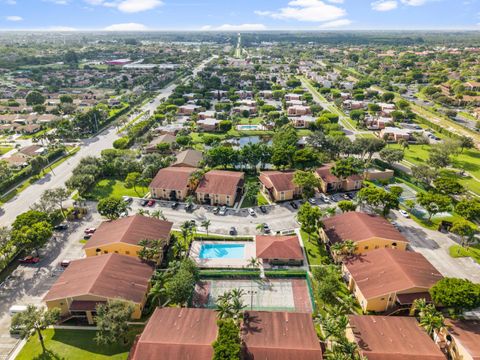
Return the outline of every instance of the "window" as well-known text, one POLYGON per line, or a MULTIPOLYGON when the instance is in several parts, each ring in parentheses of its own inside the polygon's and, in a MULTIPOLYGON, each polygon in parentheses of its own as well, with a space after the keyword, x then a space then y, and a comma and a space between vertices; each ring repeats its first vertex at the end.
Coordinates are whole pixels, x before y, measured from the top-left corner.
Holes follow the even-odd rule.
POLYGON ((104 254, 108 254, 108 251, 106 250, 104 250, 104 254))
POLYGON ((376 244, 375 249, 378 249, 379 247, 379 245, 377 245, 376 244))
POLYGON ((128 255, 130 254, 130 251, 125 251, 125 254, 128 255))
POLYGON ((368 248, 370 247, 366 246, 365 245, 364 250, 368 250, 368 248))
POLYGON ((118 254, 118 251, 114 251, 114 253, 118 254))

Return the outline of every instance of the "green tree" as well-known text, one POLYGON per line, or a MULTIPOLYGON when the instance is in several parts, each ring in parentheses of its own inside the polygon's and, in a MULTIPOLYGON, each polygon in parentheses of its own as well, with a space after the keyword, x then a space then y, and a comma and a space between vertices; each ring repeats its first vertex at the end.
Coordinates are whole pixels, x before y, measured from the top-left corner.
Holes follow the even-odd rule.
POLYGON ((133 186, 135 193, 136 191, 137 195, 139 194, 136 188, 136 186, 140 183, 142 179, 141 174, 140 172, 132 172, 128 174, 125 179, 125 187, 128 188, 132 188, 133 186))
POLYGON ((66 188, 60 187, 61 188, 48 189, 43 192, 39 202, 44 204, 49 207, 58 207, 64 218, 65 216, 63 205, 63 202, 67 200, 70 196, 70 192, 66 188))
POLYGON ((244 195, 244 199, 247 203, 251 203, 255 205, 257 205, 257 197, 260 190, 260 185, 256 182, 248 182, 245 186, 244 195))
POLYGON ((313 275, 315 279, 317 279, 319 285, 316 289, 317 295, 322 302, 328 304, 335 303, 337 300, 337 292, 340 288, 341 282, 341 277, 336 266, 334 265, 324 265, 313 268, 313 275))
POLYGON ((45 221, 34 223, 34 224, 30 226, 25 226, 19 229, 12 232, 12 239, 15 243, 20 244, 28 251, 35 250, 38 257, 38 250, 50 239, 53 234, 53 227, 49 222, 45 221))
POLYGON ((455 179, 450 177, 442 176, 433 180, 433 184, 438 191, 442 194, 447 195, 459 194, 464 192, 465 190, 463 186, 455 179))
POLYGON ((363 162, 356 158, 348 157, 348 158, 337 160, 334 166, 331 170, 332 174, 343 180, 350 176, 360 174, 363 170, 363 162))
POLYGON ((128 208, 128 205, 123 199, 115 197, 107 197, 109 198, 104 198, 99 201, 97 207, 99 214, 109 219, 110 220, 114 220, 119 218, 121 214, 126 212, 128 208))
POLYGON ((218 320, 218 335, 216 341, 212 344, 214 351, 213 360, 231 360, 240 359, 241 351, 241 341, 239 328, 233 319, 225 319, 223 320, 218 320))
POLYGON ((107 304, 99 304, 96 309, 96 315, 95 319, 98 330, 94 340, 99 344, 104 345, 120 343, 124 344, 128 344, 128 332, 129 330, 128 321, 130 321, 135 308, 133 303, 118 299, 109 300, 107 304))
POLYGON ((46 350, 42 331, 48 327, 57 323, 60 318, 60 309, 56 308, 46 310, 42 307, 38 308, 33 305, 28 305, 27 310, 14 315, 11 322, 11 328, 18 329, 22 338, 28 338, 33 332, 37 333, 42 349, 42 353, 45 354, 46 350))
POLYGON ((455 207, 455 212, 461 216, 462 216, 469 220, 478 220, 480 217, 480 200, 474 198, 472 199, 463 199, 458 202, 455 207))
POLYGON ((165 290, 165 294, 171 303, 183 306, 188 302, 192 295, 196 283, 199 279, 199 272, 195 263, 189 259, 185 259, 179 264, 178 269, 173 269, 173 275, 166 280, 164 286, 165 290))
MULTIPOLYGON (((472 223, 463 219, 458 219, 460 220, 455 221, 450 229, 451 232, 461 237, 461 243, 460 243, 462 247, 466 248, 474 241, 474 237, 478 230, 476 226, 472 223)), ((460 253, 460 248, 459 251, 460 253)))
POLYGON ((296 170, 294 174, 292 182, 298 187, 302 189, 302 196, 306 199, 314 196, 316 190, 320 185, 319 179, 311 172, 309 171, 296 170))
POLYGON ((430 294, 434 303, 440 306, 444 306, 448 308, 452 308, 459 312, 463 310, 468 310, 480 306, 480 285, 472 283, 471 281, 465 279, 451 278, 443 278, 436 283, 430 290, 430 294))
POLYGON ((449 210, 451 206, 451 201, 448 196, 432 192, 418 192, 416 197, 417 203, 421 206, 428 212, 429 216, 428 220, 430 221, 433 215, 438 214, 436 213, 444 212, 449 210))
POLYGON ((358 193, 357 196, 357 200, 362 203, 366 204, 374 208, 381 210, 383 216, 387 216, 390 212, 390 210, 397 209, 399 208, 399 193, 395 191, 388 192, 384 189, 373 186, 363 187, 358 193))
POLYGON ((396 163, 402 161, 404 157, 404 153, 402 150, 389 148, 385 148, 380 151, 379 155, 382 160, 386 162, 391 168, 396 163))
POLYGON ((346 200, 342 200, 337 203, 338 208, 344 213, 347 212, 351 211, 355 211, 357 206, 351 201, 346 200))
POLYGON ((45 102, 46 98, 39 92, 35 90, 30 92, 29 92, 26 97, 26 104, 31 106, 36 105, 41 105, 45 102))
POLYGON ((322 215, 321 210, 317 207, 312 207, 308 202, 304 202, 306 203, 302 204, 297 214, 297 220, 300 222, 302 230, 308 234, 308 240, 310 241, 311 234, 315 233, 322 224, 321 219, 322 215))
POLYGON ((204 227, 207 233, 207 237, 208 236, 209 230, 210 224, 211 226, 211 221, 207 219, 206 219, 201 222, 201 226, 204 227))
POLYGON ((50 220, 47 213, 35 210, 29 210, 19 215, 18 215, 12 224, 12 230, 19 230, 24 227, 30 227, 35 224, 41 222, 50 220))
POLYGON ((272 154, 271 161, 273 165, 279 168, 292 167, 294 162, 293 160, 297 147, 297 143, 298 139, 296 131, 291 124, 288 124, 283 126, 278 130, 275 133, 272 140, 272 154))
POLYGON ((412 175, 413 179, 418 180, 426 184, 426 185, 430 185, 435 178, 436 178, 438 174, 438 170, 427 165, 419 165, 418 166, 414 166, 410 169, 412 170, 412 175))

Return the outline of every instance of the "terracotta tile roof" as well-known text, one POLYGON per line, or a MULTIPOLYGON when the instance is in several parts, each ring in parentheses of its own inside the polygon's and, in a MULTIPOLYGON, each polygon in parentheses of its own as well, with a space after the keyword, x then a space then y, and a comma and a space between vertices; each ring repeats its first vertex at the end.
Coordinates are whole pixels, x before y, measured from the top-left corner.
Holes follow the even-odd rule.
POLYGON ((265 171, 260 173, 259 180, 269 189, 274 188, 278 191, 287 191, 291 190, 293 191, 298 187, 291 181, 293 180, 294 172, 267 171, 265 171))
POLYGON ((96 231, 88 242, 84 245, 84 249, 88 248, 92 248, 114 243, 127 243, 133 245, 137 245, 142 239, 153 240, 157 240, 168 239, 173 223, 141 215, 131 216, 112 221, 103 222, 96 231))
POLYGON ((159 189, 178 190, 182 191, 188 189, 189 181, 191 174, 197 170, 191 167, 167 167, 159 170, 157 174, 148 187, 159 189))
POLYGON ((198 167, 201 160, 203 160, 203 156, 202 152, 195 150, 191 149, 187 149, 177 154, 175 163, 171 166, 181 166, 198 167))
POLYGON ((311 315, 307 313, 249 311, 245 313, 248 317, 243 323, 241 331, 245 346, 244 351, 244 359, 267 360, 267 359, 284 360, 319 360, 323 358, 320 344, 313 326, 311 315))
POLYGON ((357 242, 367 240, 375 237, 397 241, 408 242, 408 240, 384 218, 360 212, 348 212, 346 213, 331 217, 323 220, 324 230, 331 242, 336 242, 350 240, 357 242))
POLYGON ((213 170, 206 173, 203 178, 200 182, 197 188, 196 193, 203 193, 225 195, 235 196, 237 192, 237 188, 243 184, 244 174, 243 172, 226 171, 218 170, 213 170))
POLYGON ((255 240, 256 246, 256 257, 263 259, 288 259, 303 260, 303 253, 297 235, 292 236, 256 236, 255 240))
POLYGON ((448 327, 448 332, 454 339, 457 344, 461 344, 462 347, 466 349, 466 350, 473 360, 480 360, 480 321, 458 320, 453 320, 447 319, 446 324, 448 327))
POLYGON ((349 315, 349 322, 357 344, 362 354, 370 360, 444 360, 446 359, 438 347, 428 335, 418 324, 414 317, 387 316, 349 315))
POLYGON ((415 288, 423 289, 428 291, 433 285, 443 277, 433 265, 420 253, 385 248, 371 251, 345 260, 344 264, 355 281, 362 294, 368 299, 377 297, 395 292, 400 292, 415 288))
POLYGON ((333 166, 333 164, 327 164, 315 170, 316 173, 324 182, 329 183, 333 183, 340 182, 340 179, 331 173, 331 169, 333 166))
POLYGON ((72 261, 55 283, 44 298, 44 301, 78 297, 87 295, 91 295, 109 299, 119 298, 141 304, 148 289, 149 281, 153 273, 153 268, 136 258, 117 254, 106 254, 72 261))
POLYGON ((216 311, 208 309, 184 308, 170 308, 157 308, 152 316, 149 320, 130 357, 131 360, 155 360, 159 359, 166 360, 211 360, 213 356, 213 349, 211 344, 216 340, 218 331, 216 321, 216 311))

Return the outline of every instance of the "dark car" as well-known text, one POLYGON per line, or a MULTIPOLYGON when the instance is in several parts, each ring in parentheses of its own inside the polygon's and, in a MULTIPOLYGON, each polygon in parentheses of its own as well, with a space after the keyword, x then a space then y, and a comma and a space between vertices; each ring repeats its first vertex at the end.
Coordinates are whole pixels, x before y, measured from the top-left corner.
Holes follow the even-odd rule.
POLYGON ((85 240, 89 240, 92 236, 92 234, 85 234, 83 238, 85 240))
POLYGON ((68 225, 64 223, 60 224, 59 224, 54 227, 54 230, 61 231, 67 230, 68 229, 68 225))
POLYGON ((291 201, 290 204, 292 208, 297 209, 298 209, 298 205, 293 201, 291 201))
POLYGON ((267 213, 267 209, 266 206, 262 205, 259 207, 259 208, 262 213, 267 213))
POLYGON ((178 202, 174 202, 171 204, 171 208, 174 209, 176 209, 179 205, 179 203, 178 202))
POLYGON ((231 227, 229 233, 229 234, 233 236, 237 234, 237 231, 235 227, 231 227))
POLYGON ((60 264, 61 267, 65 268, 69 266, 70 262, 70 260, 62 260, 60 264))
POLYGON ((20 263, 25 264, 35 264, 39 262, 40 260, 40 258, 29 255, 19 260, 20 263))
POLYGON ((147 206, 151 207, 155 205, 155 200, 149 200, 147 204, 147 206))
POLYGON ((192 211, 193 207, 193 204, 186 204, 185 207, 185 209, 187 212, 192 211))
POLYGON ((143 207, 147 205, 149 201, 146 199, 144 199, 140 201, 140 205, 143 207))

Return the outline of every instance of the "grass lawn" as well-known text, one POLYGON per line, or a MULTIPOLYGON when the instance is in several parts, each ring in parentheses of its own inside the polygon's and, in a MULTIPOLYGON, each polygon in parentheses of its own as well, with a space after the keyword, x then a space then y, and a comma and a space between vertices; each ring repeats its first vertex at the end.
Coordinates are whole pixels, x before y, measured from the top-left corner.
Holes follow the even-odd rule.
POLYGON ((14 148, 12 147, 0 147, 0 155, 3 155, 8 152, 12 150, 14 148))
POLYGON ((111 196, 118 197, 126 196, 137 197, 142 197, 148 192, 148 188, 146 187, 137 186, 135 192, 134 188, 129 189, 125 187, 124 182, 119 180, 103 179, 98 182, 92 190, 87 196, 88 199, 95 200, 99 200, 103 198, 111 196))
POLYGON ((262 118, 260 117, 256 117, 254 118, 244 118, 240 119, 239 124, 246 125, 251 125, 249 124, 256 125, 257 125, 261 123, 262 122, 262 118))
POLYGON ((463 248, 462 246, 458 245, 454 245, 449 248, 449 252, 450 256, 455 258, 462 257, 469 257, 473 258, 476 262, 480 264, 480 244, 476 244, 478 245, 474 245, 467 248, 463 248))
MULTIPOLYGON (((98 360, 109 359, 114 360, 127 359, 130 347, 117 344, 107 346, 103 345, 97 345, 94 340, 95 331, 89 330, 60 330, 48 329, 44 331, 45 343, 48 352, 42 356, 42 350, 36 334, 30 338, 16 359, 19 360, 42 360, 57 359, 80 360, 98 360)), ((133 339, 138 330, 132 332, 131 338, 133 339)))
POLYGON ((319 265, 326 264, 330 262, 325 245, 323 243, 319 243, 318 238, 318 234, 311 234, 310 241, 308 234, 302 230, 301 233, 302 239, 308 259, 309 265, 319 265))

